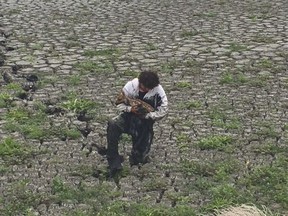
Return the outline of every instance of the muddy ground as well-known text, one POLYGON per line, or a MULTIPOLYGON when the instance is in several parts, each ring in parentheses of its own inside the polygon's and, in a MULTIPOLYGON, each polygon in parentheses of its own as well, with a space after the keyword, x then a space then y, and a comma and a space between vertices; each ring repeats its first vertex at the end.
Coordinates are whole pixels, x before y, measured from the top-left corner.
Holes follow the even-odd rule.
POLYGON ((0 159, 0 209, 3 215, 61 215, 69 214, 84 215, 108 206, 114 202, 139 203, 151 206, 165 206, 172 209, 182 204, 196 210, 196 214, 235 204, 249 203, 265 205, 275 212, 288 214, 287 131, 288 43, 288 3, 284 0, 157 0, 106 0, 76 0, 56 1, 44 0, 32 1, 0 0, 0 37, 1 103, 0 132, 1 136, 0 159), (119 148, 125 159, 123 174, 115 181, 106 179, 106 158, 97 153, 97 147, 106 146, 106 121, 117 114, 113 101, 124 84, 145 69, 150 69, 158 72, 169 101, 169 115, 155 125, 155 137, 151 152, 151 163, 138 167, 129 167, 128 155, 131 148, 130 137, 124 136, 119 148), (79 120, 79 113, 85 109, 89 119, 79 120), (87 128, 87 133, 78 133, 87 128))

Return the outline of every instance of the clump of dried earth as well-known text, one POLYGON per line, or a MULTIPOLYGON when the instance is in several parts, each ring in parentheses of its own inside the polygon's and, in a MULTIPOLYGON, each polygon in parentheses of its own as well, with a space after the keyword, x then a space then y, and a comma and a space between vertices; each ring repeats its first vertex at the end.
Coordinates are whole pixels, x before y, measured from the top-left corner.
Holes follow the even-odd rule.
POLYGON ((214 209, 249 203, 267 206, 272 212, 287 215, 288 209, 288 159, 287 91, 288 83, 287 73, 288 47, 288 8, 286 0, 191 0, 109 0, 105 1, 95 0, 48 0, 28 1, 0 0, 0 68, 1 72, 0 107, 0 215, 129 215, 195 215, 212 213, 214 209), (151 69, 158 72, 169 100, 169 116, 155 124, 155 137, 151 152, 151 163, 138 167, 130 167, 127 159, 131 146, 131 137, 123 136, 119 150, 125 159, 123 172, 114 179, 106 179, 106 158, 97 152, 106 145, 106 121, 117 114, 113 101, 124 84, 145 69, 151 69))

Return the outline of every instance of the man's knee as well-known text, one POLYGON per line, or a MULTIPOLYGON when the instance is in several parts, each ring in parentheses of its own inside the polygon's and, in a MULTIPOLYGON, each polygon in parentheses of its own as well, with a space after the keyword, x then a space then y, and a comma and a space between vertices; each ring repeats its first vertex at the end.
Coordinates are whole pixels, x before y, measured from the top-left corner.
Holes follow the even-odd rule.
POLYGON ((113 119, 109 119, 111 120, 108 120, 108 125, 107 129, 108 131, 113 130, 111 131, 120 130, 119 124, 118 124, 117 120, 113 119))
POLYGON ((111 128, 112 130, 116 130, 120 129, 122 132, 125 126, 125 122, 121 115, 118 116, 117 116, 109 120, 108 121, 108 129, 111 128))

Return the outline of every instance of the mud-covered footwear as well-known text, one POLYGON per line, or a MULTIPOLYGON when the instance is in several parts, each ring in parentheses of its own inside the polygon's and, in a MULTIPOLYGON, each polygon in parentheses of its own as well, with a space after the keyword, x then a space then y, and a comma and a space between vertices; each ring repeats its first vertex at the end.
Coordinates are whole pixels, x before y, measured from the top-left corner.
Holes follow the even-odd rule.
POLYGON ((124 160, 123 156, 118 155, 112 158, 110 157, 107 157, 108 162, 109 176, 111 177, 115 176, 116 173, 120 172, 123 168, 122 163, 124 160))
POLYGON ((139 154, 134 154, 132 153, 129 157, 130 166, 141 164, 145 164, 151 162, 151 160, 149 156, 147 155, 143 156, 139 154))

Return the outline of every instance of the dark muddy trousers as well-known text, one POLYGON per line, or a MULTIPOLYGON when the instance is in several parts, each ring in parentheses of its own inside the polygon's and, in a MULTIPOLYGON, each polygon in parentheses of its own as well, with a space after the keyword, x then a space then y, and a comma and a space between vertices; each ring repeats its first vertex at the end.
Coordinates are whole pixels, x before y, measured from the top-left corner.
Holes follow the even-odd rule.
POLYGON ((150 150, 153 138, 154 133, 153 128, 154 121, 150 119, 144 119, 140 118, 134 114, 130 113, 123 113, 118 116, 112 119, 108 122, 107 133, 107 144, 108 142, 107 151, 107 155, 108 163, 113 165, 113 160, 115 161, 119 157, 118 146, 120 138, 122 133, 126 133, 132 136, 132 144, 133 144, 131 153, 130 160, 131 165, 145 162, 145 160, 150 150))

